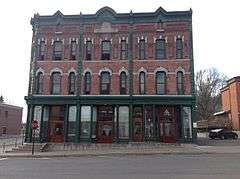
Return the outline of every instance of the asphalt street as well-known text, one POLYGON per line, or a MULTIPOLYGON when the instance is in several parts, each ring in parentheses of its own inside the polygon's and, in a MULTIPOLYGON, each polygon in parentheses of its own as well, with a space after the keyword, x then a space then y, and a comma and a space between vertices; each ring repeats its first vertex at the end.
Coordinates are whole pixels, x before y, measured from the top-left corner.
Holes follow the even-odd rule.
POLYGON ((108 179, 112 178, 117 179, 129 178, 134 179, 173 179, 177 178, 180 179, 225 179, 240 179, 240 154, 212 154, 210 155, 156 155, 134 156, 110 156, 63 158, 0 158, 0 179, 103 179, 108 179))

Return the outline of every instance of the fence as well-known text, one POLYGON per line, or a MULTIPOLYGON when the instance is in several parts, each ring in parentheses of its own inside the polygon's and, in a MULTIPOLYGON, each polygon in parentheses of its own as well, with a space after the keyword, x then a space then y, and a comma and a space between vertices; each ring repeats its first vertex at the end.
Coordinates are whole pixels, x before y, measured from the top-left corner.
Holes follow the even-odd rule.
POLYGON ((24 136, 20 135, 16 136, 1 136, 0 139, 0 153, 4 153, 5 151, 10 150, 13 148, 15 148, 21 145, 23 145, 24 141, 24 136))

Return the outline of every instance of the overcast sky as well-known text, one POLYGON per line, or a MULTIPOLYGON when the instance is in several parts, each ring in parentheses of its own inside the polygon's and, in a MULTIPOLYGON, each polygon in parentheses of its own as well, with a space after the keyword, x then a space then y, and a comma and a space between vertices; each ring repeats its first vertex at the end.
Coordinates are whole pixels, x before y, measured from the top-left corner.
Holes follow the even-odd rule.
POLYGON ((24 107, 23 121, 26 121, 26 104, 23 97, 27 95, 30 60, 30 51, 32 32, 32 28, 30 24, 30 18, 37 12, 41 15, 53 15, 58 9, 64 14, 79 14, 81 10, 82 14, 90 13, 94 13, 103 6, 108 6, 113 8, 116 12, 121 13, 130 12, 131 9, 134 12, 152 12, 161 6, 167 11, 186 10, 193 9, 193 26, 194 48, 195 71, 206 68, 215 67, 221 72, 230 77, 240 75, 240 60, 239 56, 240 46, 240 25, 239 21, 240 13, 239 8, 240 6, 237 0, 228 1, 226 0, 20 0, 8 0, 1 2, 0 9, 0 21, 1 25, 0 32, 0 92, 5 98, 6 102, 24 107))

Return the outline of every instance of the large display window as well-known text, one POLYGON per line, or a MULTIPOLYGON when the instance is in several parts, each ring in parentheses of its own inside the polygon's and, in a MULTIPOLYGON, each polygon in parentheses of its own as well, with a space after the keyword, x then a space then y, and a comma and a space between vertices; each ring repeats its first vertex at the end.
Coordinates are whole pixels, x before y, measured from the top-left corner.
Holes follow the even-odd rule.
POLYGON ((129 107, 127 106, 120 106, 119 109, 119 131, 118 129, 119 133, 119 139, 128 139, 129 137, 129 107))
POLYGON ((75 137, 76 133, 76 114, 77 110, 76 106, 69 106, 68 115, 68 138, 75 137))
POLYGON ((90 138, 91 121, 91 106, 82 106, 81 109, 81 131, 80 138, 85 138, 83 139, 90 138))
POLYGON ((182 115, 183 117, 183 137, 188 140, 188 139, 192 139, 192 124, 191 111, 191 107, 185 107, 187 106, 183 107, 183 111, 182 109, 183 113, 182 115))

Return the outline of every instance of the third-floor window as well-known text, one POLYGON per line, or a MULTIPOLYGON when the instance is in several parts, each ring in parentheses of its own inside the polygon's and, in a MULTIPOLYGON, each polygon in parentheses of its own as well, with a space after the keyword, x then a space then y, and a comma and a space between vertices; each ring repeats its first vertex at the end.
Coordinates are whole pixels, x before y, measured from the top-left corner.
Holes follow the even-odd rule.
POLYGON ((121 49, 120 56, 121 60, 126 60, 127 58, 127 45, 126 40, 121 40, 121 49))
POLYGON ((62 53, 63 49, 62 45, 62 41, 55 41, 54 43, 53 56, 53 60, 61 60, 62 58, 62 53))
POLYGON ((84 84, 85 82, 84 87, 84 93, 86 94, 90 94, 91 90, 91 73, 90 72, 87 72, 85 73, 84 82, 85 80, 84 84))
POLYGON ((145 94, 145 74, 142 70, 142 72, 140 72, 139 77, 139 90, 140 94, 145 94))
POLYGON ((143 39, 142 38, 139 42, 139 58, 140 60, 144 60, 145 58, 145 40, 143 39))
POLYGON ((68 81, 69 79, 68 84, 68 94, 73 94, 71 95, 75 94, 75 85, 76 77, 74 72, 72 72, 69 74, 69 78, 68 81))
POLYGON ((71 41, 71 52, 70 59, 72 60, 76 60, 77 44, 75 40, 73 41, 71 41))
POLYGON ((110 57, 111 45, 110 41, 106 40, 102 41, 102 50, 101 59, 104 60, 110 60, 110 57))
POLYGON ((45 41, 41 41, 39 45, 38 54, 38 60, 44 60, 45 50, 45 41))
POLYGON ((110 73, 108 72, 102 72, 100 78, 100 94, 110 94, 110 81, 111 81, 110 77, 110 73))
POLYGON ((127 76, 125 72, 121 72, 120 77, 120 94, 126 94, 127 79, 127 76))
POLYGON ((183 57, 183 45, 182 38, 177 38, 176 41, 176 59, 182 59, 183 57))
POLYGON ((92 56, 92 40, 91 42, 90 40, 86 42, 86 60, 91 60, 92 56))
POLYGON ((156 59, 165 59, 166 57, 165 48, 166 50, 165 45, 165 39, 157 39, 156 42, 156 59))

